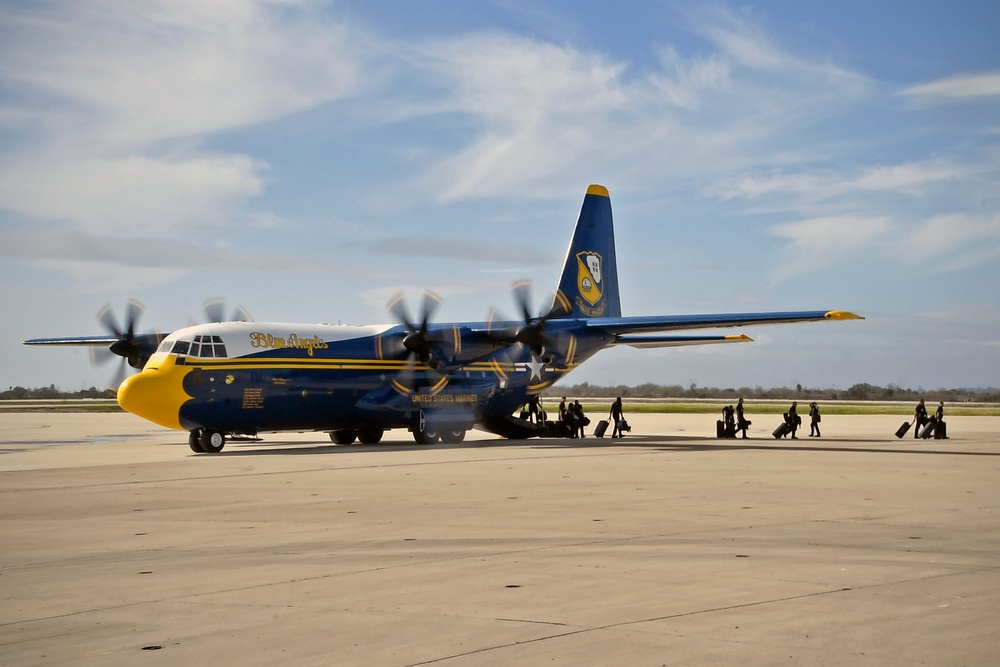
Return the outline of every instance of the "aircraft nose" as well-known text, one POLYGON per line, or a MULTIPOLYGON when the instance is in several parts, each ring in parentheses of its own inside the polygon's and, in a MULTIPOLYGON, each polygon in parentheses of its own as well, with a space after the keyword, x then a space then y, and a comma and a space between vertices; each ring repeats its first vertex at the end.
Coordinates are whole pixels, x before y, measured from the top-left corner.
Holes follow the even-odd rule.
POLYGON ((179 413, 181 405, 191 398, 183 389, 182 381, 185 374, 174 368, 172 364, 167 367, 162 366, 157 369, 147 369, 126 379, 118 388, 117 400, 121 408, 128 412, 165 427, 180 430, 184 430, 179 421, 179 413))

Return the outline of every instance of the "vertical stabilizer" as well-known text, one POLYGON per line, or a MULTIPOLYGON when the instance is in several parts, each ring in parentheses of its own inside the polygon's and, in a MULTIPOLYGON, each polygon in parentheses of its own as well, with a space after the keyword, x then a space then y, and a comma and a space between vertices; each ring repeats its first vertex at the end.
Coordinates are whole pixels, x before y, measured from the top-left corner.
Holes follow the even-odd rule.
POLYGON ((568 251, 559 285, 559 291, 567 297, 572 308, 570 317, 621 317, 614 235, 610 198, 607 188, 595 184, 589 186, 583 202, 579 219, 568 251))

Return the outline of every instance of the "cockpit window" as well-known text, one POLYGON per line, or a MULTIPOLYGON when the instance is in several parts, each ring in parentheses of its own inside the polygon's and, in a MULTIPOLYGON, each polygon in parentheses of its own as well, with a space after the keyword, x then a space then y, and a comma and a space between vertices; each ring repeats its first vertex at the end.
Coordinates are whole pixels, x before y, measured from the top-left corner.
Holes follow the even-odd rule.
POLYGON ((227 358, 227 353, 226 348, 220 336, 196 335, 193 342, 178 341, 173 345, 172 353, 180 355, 187 355, 191 357, 208 358, 227 358))
POLYGON ((173 342, 164 340, 159 346, 156 352, 158 354, 165 354, 170 352, 173 342))

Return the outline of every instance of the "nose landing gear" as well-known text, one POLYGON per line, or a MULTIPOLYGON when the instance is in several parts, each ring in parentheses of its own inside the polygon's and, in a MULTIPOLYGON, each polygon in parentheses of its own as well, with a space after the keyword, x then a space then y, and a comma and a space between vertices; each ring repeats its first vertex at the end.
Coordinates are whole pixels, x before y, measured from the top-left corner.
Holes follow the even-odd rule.
POLYGON ((192 451, 196 453, 206 453, 213 454, 221 452, 225 444, 225 436, 222 432, 210 429, 194 429, 189 434, 189 446, 192 451))

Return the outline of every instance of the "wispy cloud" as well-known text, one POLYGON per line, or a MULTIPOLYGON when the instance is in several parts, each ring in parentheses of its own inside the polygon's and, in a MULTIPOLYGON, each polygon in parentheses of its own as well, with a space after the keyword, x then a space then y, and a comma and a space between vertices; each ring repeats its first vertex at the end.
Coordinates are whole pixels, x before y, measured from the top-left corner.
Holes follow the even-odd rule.
POLYGON ((899 95, 922 98, 931 101, 953 101, 965 99, 1000 96, 1000 72, 989 72, 978 74, 961 74, 934 81, 905 88, 899 91, 899 95))
POLYGON ((264 161, 242 154, 206 150, 200 143, 208 135, 264 122, 356 93, 362 85, 365 36, 327 18, 325 3, 307 0, 280 2, 233 0, 206 3, 193 0, 154 0, 138 3, 96 2, 9 6, 0 11, 0 78, 7 89, 17 91, 3 102, 0 123, 21 139, 0 159, 0 207, 31 219, 68 222, 83 233, 187 239, 192 231, 225 226, 247 201, 261 194, 268 167, 264 161))
POLYGON ((789 240, 787 246, 781 253, 782 259, 772 274, 772 279, 777 282, 835 266, 855 252, 866 247, 892 229, 890 221, 883 217, 847 216, 833 216, 780 225, 770 228, 773 235, 789 240))

